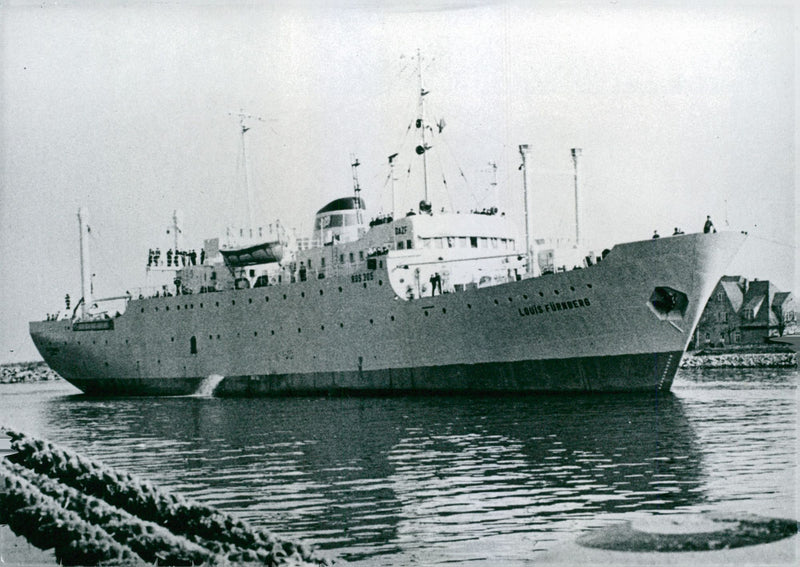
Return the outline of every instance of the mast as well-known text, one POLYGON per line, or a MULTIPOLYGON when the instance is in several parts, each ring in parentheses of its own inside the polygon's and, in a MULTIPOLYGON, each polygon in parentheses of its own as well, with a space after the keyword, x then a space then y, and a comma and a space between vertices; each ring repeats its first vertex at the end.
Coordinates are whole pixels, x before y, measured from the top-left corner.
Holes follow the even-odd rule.
POLYGON ((182 224, 182 213, 177 209, 173 211, 173 224, 171 228, 173 233, 173 238, 174 250, 179 250, 183 247, 181 246, 182 224))
POLYGON ((361 201, 360 194, 361 190, 358 178, 357 168, 360 164, 357 158, 354 154, 351 154, 351 167, 353 179, 353 185, 356 209, 357 223, 362 224, 361 211, 361 201))
POLYGON ((80 237, 81 285, 83 301, 81 307, 81 317, 86 319, 93 301, 92 296, 91 273, 88 236, 90 231, 88 210, 84 207, 79 207, 78 214, 80 237))
POLYGON ((390 168, 391 194, 391 215, 393 219, 395 215, 395 188, 394 165, 395 167, 394 161, 398 154, 396 153, 389 156, 388 160, 390 168))
POLYGON ((247 216, 248 227, 251 237, 254 224, 253 215, 253 200, 252 189, 249 183, 245 135, 251 128, 245 124, 245 119, 250 119, 265 122, 262 117, 245 114, 242 110, 238 113, 229 112, 228 114, 239 118, 240 131, 242 144, 242 164, 246 196, 247 216))
POLYGON ((575 212, 575 246, 580 247, 580 217, 579 184, 579 159, 582 152, 582 148, 572 148, 571 152, 574 168, 574 190, 575 212))
POLYGON ((419 115, 416 123, 417 127, 421 132, 421 145, 417 147, 416 152, 420 155, 422 155, 423 161, 424 193, 424 199, 427 204, 428 201, 428 184, 427 161, 426 153, 428 148, 426 144, 425 131, 426 127, 424 115, 424 96, 429 93, 424 90, 422 76, 422 62, 420 50, 417 49, 418 74, 419 86, 419 115))
POLYGON ((526 270, 528 274, 533 274, 530 234, 530 223, 528 201, 527 178, 527 172, 526 159, 529 146, 526 144, 519 145, 519 150, 522 160, 521 168, 523 175, 524 216, 525 224, 525 243, 526 265, 526 270))

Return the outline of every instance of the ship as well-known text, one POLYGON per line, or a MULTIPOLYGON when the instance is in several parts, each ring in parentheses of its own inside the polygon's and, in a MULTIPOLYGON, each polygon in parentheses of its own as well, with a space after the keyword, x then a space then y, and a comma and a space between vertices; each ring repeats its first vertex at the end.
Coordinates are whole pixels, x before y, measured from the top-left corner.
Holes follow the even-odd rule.
MULTIPOLYGON (((569 243, 533 238, 527 211, 526 145, 520 145, 525 193, 525 241, 507 216, 493 207, 465 212, 435 208, 428 198, 427 178, 419 206, 400 214, 393 209, 369 220, 357 177, 358 159, 353 161, 354 190, 317 209, 311 239, 299 239, 278 223, 228 234, 226 243, 215 237, 205 241, 200 256, 182 252, 176 238, 182 233, 177 213, 173 220, 174 248, 165 259, 151 253, 147 270, 168 278, 159 288, 102 299, 92 298, 87 211, 79 211, 83 295, 75 308, 30 324, 30 336, 43 358, 57 373, 88 395, 188 395, 202 393, 223 396, 464 394, 515 394, 553 392, 669 392, 680 362, 711 292, 747 236, 727 231, 678 235, 618 244, 598 254, 580 248, 578 186, 579 148, 571 150, 575 171, 576 235, 569 243), (107 299, 125 303, 117 312, 103 307, 107 299)), ((427 122, 420 71, 419 112, 412 124, 421 136, 411 155, 423 160, 424 172, 431 138, 444 124, 427 122)))

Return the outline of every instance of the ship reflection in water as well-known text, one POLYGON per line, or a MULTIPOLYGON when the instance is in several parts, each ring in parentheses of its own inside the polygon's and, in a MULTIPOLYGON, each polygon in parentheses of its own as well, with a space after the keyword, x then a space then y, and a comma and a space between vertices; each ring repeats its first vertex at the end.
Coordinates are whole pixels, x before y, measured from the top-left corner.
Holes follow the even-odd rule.
POLYGON ((530 552, 576 527, 573 523, 603 514, 649 509, 663 511, 693 505, 701 496, 702 457, 680 398, 665 393, 659 396, 562 396, 538 398, 260 399, 169 398, 88 400, 80 396, 52 400, 46 411, 57 440, 187 495, 238 513, 256 524, 311 541, 345 559, 418 551, 427 555, 438 547, 517 533, 526 534, 530 552))

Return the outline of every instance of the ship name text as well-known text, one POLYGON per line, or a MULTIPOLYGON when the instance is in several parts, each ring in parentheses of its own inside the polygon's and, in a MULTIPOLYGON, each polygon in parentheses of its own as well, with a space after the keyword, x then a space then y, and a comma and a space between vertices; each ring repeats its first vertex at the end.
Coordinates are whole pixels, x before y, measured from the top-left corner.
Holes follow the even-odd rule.
POLYGON ((544 304, 531 304, 518 308, 519 316, 523 316, 535 315, 577 309, 591 306, 591 301, 587 298, 558 302, 551 302, 544 304))

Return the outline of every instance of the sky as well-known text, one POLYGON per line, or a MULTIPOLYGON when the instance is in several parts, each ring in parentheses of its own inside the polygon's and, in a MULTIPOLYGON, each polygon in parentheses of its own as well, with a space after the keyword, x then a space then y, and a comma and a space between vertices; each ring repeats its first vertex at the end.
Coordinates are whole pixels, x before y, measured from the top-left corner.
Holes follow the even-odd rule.
POLYGON ((710 214, 718 229, 745 230, 752 236, 728 273, 773 281, 781 290, 798 290, 796 169, 796 15, 792 2, 493 2, 446 0, 373 2, 342 0, 335 2, 73 2, 0 2, 0 354, 0 362, 40 359, 28 335, 27 324, 63 307, 63 295, 80 296, 77 207, 89 208, 95 296, 111 296, 145 284, 148 248, 169 246, 166 229, 176 208, 183 213, 185 247, 194 247, 253 216, 265 225, 276 220, 308 236, 315 212, 331 199, 352 194, 351 159, 359 159, 358 177, 370 214, 390 211, 392 200, 388 155, 399 152, 394 185, 398 211, 406 210, 423 198, 418 163, 410 173, 419 77, 413 59, 420 50, 427 116, 446 121, 442 135, 431 140, 430 200, 435 208, 463 211, 497 205, 524 230, 519 145, 528 143, 528 185, 534 235, 567 237, 575 233, 571 147, 581 148, 581 235, 597 251, 621 242, 671 234, 674 227, 695 233, 710 214), (239 113, 250 115, 243 155, 239 113))

